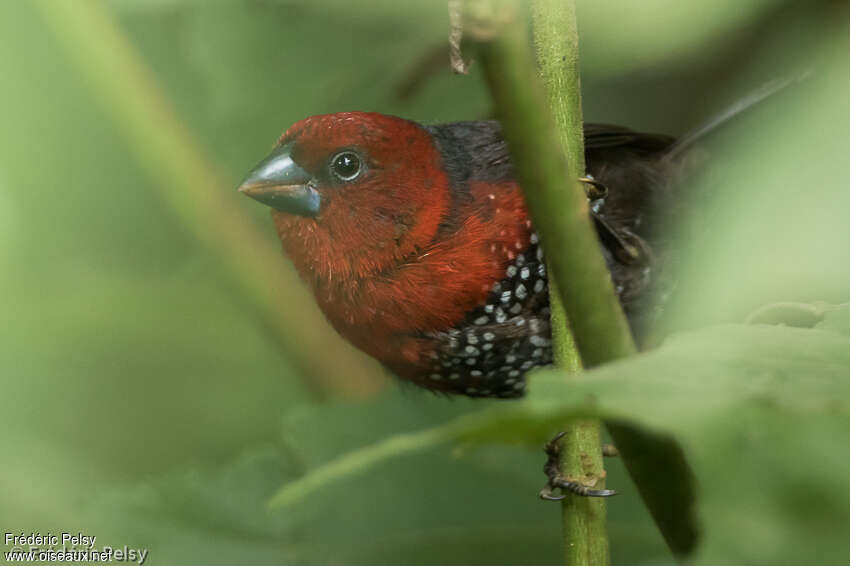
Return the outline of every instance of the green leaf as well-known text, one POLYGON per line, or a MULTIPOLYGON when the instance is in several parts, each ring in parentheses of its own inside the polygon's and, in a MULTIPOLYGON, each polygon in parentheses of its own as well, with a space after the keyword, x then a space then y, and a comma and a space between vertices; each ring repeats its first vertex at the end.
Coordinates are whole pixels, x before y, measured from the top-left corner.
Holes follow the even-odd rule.
MULTIPOLYGON (((480 401, 445 399, 404 390, 367 403, 307 408, 289 413, 282 424, 282 445, 247 448, 243 456, 227 465, 159 475, 139 486, 114 488, 100 494, 88 507, 87 524, 96 525, 98 534, 113 542, 151 548, 151 557, 162 563, 230 564, 237 560, 259 564, 325 564, 342 560, 348 565, 391 563, 403 555, 405 564, 439 564, 554 563, 559 555, 558 518, 560 506, 540 501, 536 496, 544 480, 540 445, 533 449, 488 445, 473 451, 451 450, 444 446, 409 454, 409 458, 386 458, 363 474, 344 474, 327 483, 300 503, 269 513, 265 503, 279 485, 334 459, 335 454, 349 453, 380 442, 393 434, 435 429, 442 423, 481 411, 480 401)), ((664 544, 631 488, 610 514, 611 535, 625 564, 669 564, 664 544)), ((624 471, 614 463, 610 478, 620 486, 628 486, 624 471)), ((510 407, 513 403, 483 402, 485 407, 510 407)))
POLYGON ((835 332, 846 336, 850 336, 850 305, 845 304, 838 308, 829 309, 824 313, 823 318, 817 325, 818 329, 835 332))
MULTIPOLYGON (((684 550, 694 543, 700 523, 705 534, 700 559, 755 560, 795 557, 804 553, 792 534, 801 528, 816 539, 805 543, 805 549, 817 548, 826 556, 838 551, 842 543, 810 526, 850 520, 850 491, 843 480, 850 471, 850 462, 838 457, 850 435, 850 337, 826 330, 759 325, 723 325, 673 337, 657 350, 597 369, 569 382, 555 370, 535 373, 529 398, 512 405, 495 406, 463 416, 438 427, 391 437, 326 463, 279 490, 271 502, 290 505, 316 496, 328 485, 386 464, 387 460, 447 443, 502 442, 544 438, 567 419, 593 415, 630 434, 633 441, 618 448, 643 454, 635 481, 648 483, 659 499, 647 501, 675 548, 684 550), (771 544, 746 544, 754 529, 770 539, 771 544), (692 462, 695 484, 684 464, 683 453, 692 462), (799 513, 808 496, 817 504, 799 513), (700 506, 696 517, 691 505, 699 493, 700 506), (831 465, 804 466, 804 462, 827 462, 831 465)), ((836 317, 846 315, 847 308, 834 311, 836 317)))
POLYGON ((701 51, 722 49, 731 43, 751 25, 774 10, 781 0, 717 0, 697 4, 679 2, 675 0, 648 0, 641 2, 597 2, 590 0, 578 1, 582 37, 582 49, 586 62, 598 73, 614 74, 636 69, 644 69, 650 60, 653 64, 683 65, 701 51), (693 25, 697 16, 701 25, 693 25))

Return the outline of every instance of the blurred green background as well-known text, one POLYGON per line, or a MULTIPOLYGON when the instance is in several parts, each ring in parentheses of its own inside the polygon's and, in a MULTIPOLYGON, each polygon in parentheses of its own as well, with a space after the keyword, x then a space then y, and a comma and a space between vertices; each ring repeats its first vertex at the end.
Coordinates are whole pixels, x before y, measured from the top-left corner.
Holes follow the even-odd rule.
MULTIPOLYGON (((497 445, 462 455, 440 449, 389 463, 365 477, 350 480, 295 508, 267 514, 263 501, 283 483, 339 453, 399 432, 418 430, 487 405, 401 388, 307 317, 281 257, 267 209, 234 192, 239 180, 292 122, 315 113, 369 109, 430 123, 490 116, 490 101, 476 63, 468 77, 451 75, 445 39, 449 24, 444 2, 249 0, 36 0, 0 2, 0 313, 0 375, 3 472, 0 482, 0 521, 5 531, 81 530, 112 542, 150 548, 150 564, 284 563, 559 563, 559 509, 534 499, 542 482, 540 450, 497 445), (315 341, 287 350, 291 330, 329 340, 323 355, 353 363, 349 387, 343 374, 321 383, 324 365, 306 371, 292 356, 316 354, 315 341), (259 300, 253 291, 272 280, 278 269, 287 282, 259 300), (289 297, 270 311, 266 308, 279 292, 289 297)), ((585 119, 680 135, 767 81, 813 69, 813 78, 774 106, 759 109, 716 137, 718 167, 699 180, 711 198, 705 209, 711 230, 684 235, 690 248, 673 318, 684 328, 738 319, 760 304, 778 301, 850 301, 850 211, 848 22, 846 2, 774 0, 660 0, 578 2, 585 119)), ((612 462, 608 482, 624 492, 609 508, 614 564, 666 564, 672 561, 618 462, 612 462)), ((756 553, 747 563, 780 563, 783 557, 756 553)), ((837 498, 835 517, 847 517, 847 499, 837 498)))

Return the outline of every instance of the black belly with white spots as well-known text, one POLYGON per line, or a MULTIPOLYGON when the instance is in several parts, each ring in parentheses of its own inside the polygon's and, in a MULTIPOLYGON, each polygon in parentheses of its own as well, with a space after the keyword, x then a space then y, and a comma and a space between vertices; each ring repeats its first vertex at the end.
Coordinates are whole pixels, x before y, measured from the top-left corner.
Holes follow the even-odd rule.
POLYGON ((517 255, 507 268, 503 279, 494 284, 485 304, 469 313, 461 325, 443 332, 435 332, 428 335, 437 345, 431 353, 433 364, 431 373, 426 376, 426 381, 433 383, 435 389, 475 397, 501 397, 508 398, 521 396, 525 388, 524 374, 530 369, 552 363, 550 315, 547 277, 543 253, 536 234, 532 234, 530 247, 524 253, 517 255))

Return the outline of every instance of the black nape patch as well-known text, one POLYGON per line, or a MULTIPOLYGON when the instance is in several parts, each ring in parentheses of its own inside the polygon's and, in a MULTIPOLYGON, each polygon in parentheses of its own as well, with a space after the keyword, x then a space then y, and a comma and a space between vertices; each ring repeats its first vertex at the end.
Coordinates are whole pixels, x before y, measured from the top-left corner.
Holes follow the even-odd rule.
POLYGON ((503 181, 514 178, 506 144, 502 137, 500 125, 494 121, 469 121, 427 127, 441 156, 442 165, 449 178, 452 202, 450 207, 440 223, 436 239, 441 239, 453 233, 462 226, 464 219, 463 208, 472 202, 469 186, 469 181, 503 181))

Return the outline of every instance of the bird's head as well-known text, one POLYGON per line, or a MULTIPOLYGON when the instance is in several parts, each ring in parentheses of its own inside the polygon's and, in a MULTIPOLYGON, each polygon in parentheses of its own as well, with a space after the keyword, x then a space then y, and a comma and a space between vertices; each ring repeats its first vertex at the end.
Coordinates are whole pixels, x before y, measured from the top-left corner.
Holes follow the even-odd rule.
POLYGON ((393 264, 426 247, 435 236, 450 202, 449 181, 442 168, 440 154, 427 130, 411 121, 375 113, 346 112, 309 117, 296 123, 283 134, 271 153, 253 169, 240 186, 241 192, 273 208, 274 221, 285 249, 301 272, 323 280, 329 277, 363 276, 390 268, 393 264))

